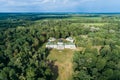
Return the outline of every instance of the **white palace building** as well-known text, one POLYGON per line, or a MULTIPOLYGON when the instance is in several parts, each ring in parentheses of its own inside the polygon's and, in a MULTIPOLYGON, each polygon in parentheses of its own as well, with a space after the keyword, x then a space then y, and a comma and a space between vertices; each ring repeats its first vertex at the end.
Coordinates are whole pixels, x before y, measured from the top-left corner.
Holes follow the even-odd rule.
POLYGON ((66 49, 64 48, 69 49, 76 49, 76 47, 74 43, 74 39, 71 37, 69 37, 65 39, 60 39, 50 38, 47 43, 46 46, 46 48, 50 48, 61 49, 66 49))

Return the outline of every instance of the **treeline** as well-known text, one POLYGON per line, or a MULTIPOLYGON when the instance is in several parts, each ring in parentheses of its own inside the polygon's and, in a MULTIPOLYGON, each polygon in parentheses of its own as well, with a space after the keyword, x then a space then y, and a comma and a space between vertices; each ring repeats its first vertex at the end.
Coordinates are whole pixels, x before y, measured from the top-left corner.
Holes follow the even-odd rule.
POLYGON ((61 19, 71 17, 69 15, 61 14, 53 14, 55 15, 50 14, 34 13, 36 14, 30 13, 25 13, 27 14, 19 13, 0 13, 0 27, 7 27, 5 28, 9 27, 9 28, 13 27, 22 26, 28 26, 33 24, 34 22, 34 21, 38 20, 47 19, 61 19))
POLYGON ((18 26, 25 26, 23 27, 29 26, 34 24, 34 22, 30 21, 18 20, 7 20, 3 21, 0 21, 0 28, 14 28, 18 26))
POLYGON ((51 19, 56 18, 65 18, 71 16, 69 14, 65 13, 0 13, 0 20, 14 19, 18 19, 16 20, 20 19, 27 20, 31 20, 31 22, 34 18, 34 20, 38 20, 38 17, 40 19, 44 19, 48 17, 49 18, 53 18, 51 19))

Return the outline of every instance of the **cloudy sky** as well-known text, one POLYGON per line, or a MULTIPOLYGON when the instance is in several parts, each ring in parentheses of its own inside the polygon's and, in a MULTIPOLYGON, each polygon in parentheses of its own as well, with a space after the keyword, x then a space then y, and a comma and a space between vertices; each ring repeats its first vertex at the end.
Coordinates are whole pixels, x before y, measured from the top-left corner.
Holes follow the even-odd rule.
POLYGON ((120 0, 0 0, 0 12, 120 12, 120 0))

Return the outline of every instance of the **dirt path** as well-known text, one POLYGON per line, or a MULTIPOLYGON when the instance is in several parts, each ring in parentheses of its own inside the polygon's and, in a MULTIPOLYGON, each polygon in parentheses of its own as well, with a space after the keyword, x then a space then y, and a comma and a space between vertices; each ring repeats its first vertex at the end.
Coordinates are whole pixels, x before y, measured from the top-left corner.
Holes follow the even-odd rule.
POLYGON ((73 56, 74 51, 72 50, 68 50, 66 49, 62 51, 54 50, 54 49, 50 52, 50 56, 49 54, 48 59, 53 60, 55 60, 55 65, 57 65, 58 69, 58 75, 57 80, 71 80, 73 71, 73 66, 72 62, 73 56))

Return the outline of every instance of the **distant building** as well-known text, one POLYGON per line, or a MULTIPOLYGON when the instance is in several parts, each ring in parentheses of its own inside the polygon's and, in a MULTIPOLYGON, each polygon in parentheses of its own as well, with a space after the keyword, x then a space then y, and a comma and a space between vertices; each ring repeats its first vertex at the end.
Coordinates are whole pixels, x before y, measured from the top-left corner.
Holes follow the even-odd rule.
POLYGON ((73 43, 74 39, 71 37, 66 38, 67 41, 69 41, 73 43))
POLYGON ((49 40, 49 42, 57 40, 55 38, 51 37, 52 38, 49 38, 48 42, 49 40))
POLYGON ((61 49, 66 49, 64 48, 71 49, 76 49, 76 47, 74 43, 73 44, 74 40, 70 37, 65 39, 67 40, 65 41, 64 43, 62 39, 57 40, 59 41, 54 41, 56 40, 55 38, 53 42, 53 40, 47 40, 50 41, 46 44, 46 48, 50 48, 61 49))

